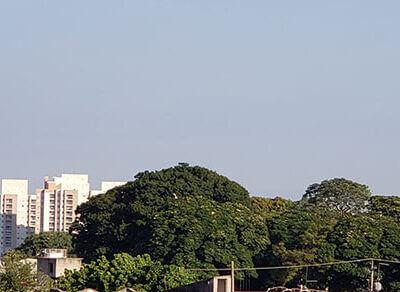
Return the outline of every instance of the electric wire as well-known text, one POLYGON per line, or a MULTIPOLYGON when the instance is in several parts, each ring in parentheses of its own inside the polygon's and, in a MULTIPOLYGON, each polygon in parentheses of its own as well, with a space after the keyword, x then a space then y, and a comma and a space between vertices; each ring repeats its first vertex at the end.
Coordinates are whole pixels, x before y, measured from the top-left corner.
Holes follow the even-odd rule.
MULTIPOLYGON (((262 267, 255 267, 235 268, 235 271, 239 271, 260 270, 271 270, 286 269, 299 268, 312 267, 325 266, 342 264, 351 263, 367 262, 371 261, 391 263, 398 264, 400 264, 400 261, 370 258, 367 258, 363 259, 359 259, 343 261, 330 262, 326 263, 309 264, 297 265, 272 266, 262 267)), ((187 268, 187 270, 196 271, 229 271, 232 269, 230 268, 187 268)))

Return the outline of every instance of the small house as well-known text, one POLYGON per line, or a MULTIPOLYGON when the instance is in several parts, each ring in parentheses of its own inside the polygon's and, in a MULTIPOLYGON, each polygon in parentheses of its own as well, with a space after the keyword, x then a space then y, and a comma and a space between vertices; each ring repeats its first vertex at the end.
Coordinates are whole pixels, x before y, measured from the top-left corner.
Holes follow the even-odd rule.
POLYGON ((82 263, 82 258, 67 258, 67 249, 45 249, 42 256, 37 259, 37 270, 53 278, 57 278, 64 275, 65 270, 80 270, 82 263))

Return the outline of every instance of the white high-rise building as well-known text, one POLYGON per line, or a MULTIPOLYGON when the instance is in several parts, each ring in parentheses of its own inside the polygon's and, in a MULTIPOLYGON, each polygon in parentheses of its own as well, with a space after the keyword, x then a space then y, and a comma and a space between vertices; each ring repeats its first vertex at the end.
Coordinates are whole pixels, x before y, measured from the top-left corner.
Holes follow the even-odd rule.
POLYGON ((28 193, 28 180, 12 179, 2 179, 2 189, 0 203, 1 222, 0 253, 3 253, 20 245, 29 234, 34 231, 28 226, 28 206, 30 199, 28 193))
POLYGON ((62 174, 61 177, 54 177, 54 181, 49 181, 49 177, 45 177, 44 182, 44 188, 36 190, 36 194, 40 196, 41 206, 41 214, 40 231, 67 231, 75 219, 75 211, 78 205, 87 201, 90 193, 90 185, 88 181, 88 175, 72 174, 62 174))

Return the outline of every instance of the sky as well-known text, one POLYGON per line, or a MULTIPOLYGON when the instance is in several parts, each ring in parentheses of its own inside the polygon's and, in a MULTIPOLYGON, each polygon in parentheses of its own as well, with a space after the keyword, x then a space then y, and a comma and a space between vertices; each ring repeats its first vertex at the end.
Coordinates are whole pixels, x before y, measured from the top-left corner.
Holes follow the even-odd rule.
POLYGON ((25 178, 30 180, 30 192, 41 186, 44 175, 57 176, 63 173, 88 173, 93 188, 99 187, 101 180, 131 180, 137 172, 171 167, 180 162, 207 167, 240 183, 253 195, 299 199, 309 184, 336 177, 343 177, 368 185, 374 194, 400 194, 400 113, 400 34, 399 1, 318 1, 159 0, 133 1, 46 1, 0 1, 0 178, 25 178))

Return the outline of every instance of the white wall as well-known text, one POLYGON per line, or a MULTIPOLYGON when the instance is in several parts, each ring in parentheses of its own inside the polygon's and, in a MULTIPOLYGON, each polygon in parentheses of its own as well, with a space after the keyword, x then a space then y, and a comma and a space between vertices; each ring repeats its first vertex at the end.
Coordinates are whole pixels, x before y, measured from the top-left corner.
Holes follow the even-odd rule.
POLYGON ((62 174, 61 177, 54 177, 54 181, 56 185, 60 185, 61 183, 61 189, 64 190, 78 190, 78 205, 88 200, 90 192, 90 185, 88 181, 88 175, 84 174, 62 174))
POLYGON ((101 185, 101 189, 103 193, 104 193, 113 188, 126 184, 126 182, 116 181, 102 181, 101 185))

